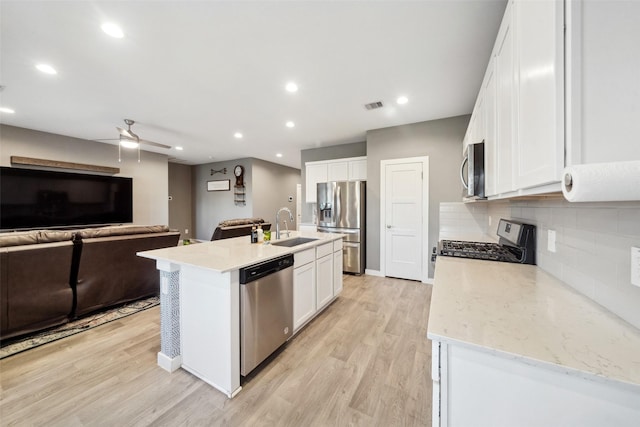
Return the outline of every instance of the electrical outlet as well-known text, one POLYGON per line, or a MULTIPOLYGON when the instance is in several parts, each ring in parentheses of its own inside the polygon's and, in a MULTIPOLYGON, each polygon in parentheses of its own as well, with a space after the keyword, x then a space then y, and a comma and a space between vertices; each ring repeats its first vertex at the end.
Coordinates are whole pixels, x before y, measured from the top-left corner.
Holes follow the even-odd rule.
POLYGON ((554 230, 548 230, 548 243, 547 248, 549 252, 551 252, 555 253, 556 251, 556 231, 554 230))
POLYGON ((640 287, 640 247, 631 247, 631 284, 640 287))
POLYGON ((185 234, 188 235, 189 233, 189 229, 185 229, 185 234))

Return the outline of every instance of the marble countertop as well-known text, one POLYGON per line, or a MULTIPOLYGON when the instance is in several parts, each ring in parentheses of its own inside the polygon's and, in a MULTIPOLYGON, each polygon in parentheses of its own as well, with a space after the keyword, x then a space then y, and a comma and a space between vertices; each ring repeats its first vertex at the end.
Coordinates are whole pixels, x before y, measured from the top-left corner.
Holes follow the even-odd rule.
MULTIPOLYGON (((137 255, 142 257, 184 265, 191 265, 220 272, 227 272, 284 255, 294 253, 336 240, 342 239, 343 235, 338 233, 327 233, 291 231, 290 238, 299 237, 310 237, 318 240, 292 247, 276 246, 272 244, 256 243, 250 243, 250 236, 245 236, 233 238, 153 250, 140 252, 137 255)), ((275 235, 272 231, 272 240, 275 235)), ((289 238, 283 238, 279 240, 286 240, 289 238)))
POLYGON ((624 383, 640 391, 640 330, 629 324, 536 266, 454 258, 441 256, 437 259, 427 335, 429 339, 465 346, 522 360, 526 363, 543 366, 586 378, 624 383))

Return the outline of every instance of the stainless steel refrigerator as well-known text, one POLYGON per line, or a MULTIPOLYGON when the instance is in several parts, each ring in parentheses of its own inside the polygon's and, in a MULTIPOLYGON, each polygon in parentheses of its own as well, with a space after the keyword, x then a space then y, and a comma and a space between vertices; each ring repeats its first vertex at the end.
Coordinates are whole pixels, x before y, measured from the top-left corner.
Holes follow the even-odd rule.
POLYGON ((363 274, 365 270, 365 241, 366 181, 335 181, 317 184, 317 204, 318 232, 337 232, 346 234, 343 244, 343 272, 363 274))

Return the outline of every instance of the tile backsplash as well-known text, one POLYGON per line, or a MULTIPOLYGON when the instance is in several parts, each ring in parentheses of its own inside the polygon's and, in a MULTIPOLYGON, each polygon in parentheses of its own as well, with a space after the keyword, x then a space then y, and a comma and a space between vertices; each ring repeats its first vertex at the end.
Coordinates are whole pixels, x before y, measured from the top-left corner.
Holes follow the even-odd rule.
POLYGON ((468 204, 458 203, 442 203, 440 209, 440 239, 450 239, 471 236, 465 240, 473 240, 473 236, 482 233, 494 238, 498 218, 510 218, 537 225, 537 243, 536 260, 538 266, 633 325, 640 329, 640 288, 631 284, 631 246, 640 247, 640 202, 620 203, 569 203, 561 197, 543 199, 500 201, 468 204), (556 231, 556 253, 548 250, 548 230, 556 231))

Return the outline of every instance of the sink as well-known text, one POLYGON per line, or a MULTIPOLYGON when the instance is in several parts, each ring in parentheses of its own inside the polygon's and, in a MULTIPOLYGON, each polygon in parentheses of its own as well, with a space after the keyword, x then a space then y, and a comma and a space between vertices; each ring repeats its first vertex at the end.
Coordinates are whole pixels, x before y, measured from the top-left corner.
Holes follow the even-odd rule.
POLYGON ((292 247, 318 240, 319 239, 313 238, 298 237, 294 238, 280 241, 273 241, 271 244, 275 246, 279 246, 292 247))

